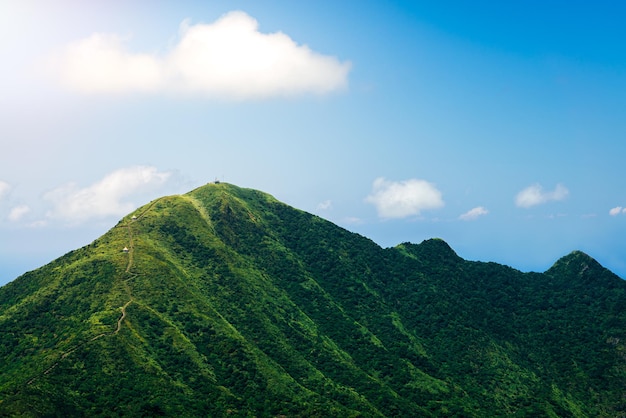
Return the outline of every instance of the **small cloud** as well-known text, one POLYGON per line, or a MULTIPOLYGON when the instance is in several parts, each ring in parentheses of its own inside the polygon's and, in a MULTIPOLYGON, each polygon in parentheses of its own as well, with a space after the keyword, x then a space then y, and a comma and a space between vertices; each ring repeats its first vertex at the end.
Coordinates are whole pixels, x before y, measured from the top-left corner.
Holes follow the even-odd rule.
POLYGON ((469 221, 476 220, 478 217, 483 216, 488 214, 489 212, 488 210, 481 206, 474 208, 463 214, 459 216, 459 219, 465 221, 469 221))
POLYGON ((332 204, 331 200, 326 200, 322 202, 321 202, 317 205, 317 209, 322 211, 331 209, 332 208, 332 204))
POLYGON ((568 214, 566 213, 556 213, 558 214, 554 214, 546 215, 546 218, 551 219, 563 218, 568 216, 568 214))
POLYGON ((362 219, 361 219, 357 217, 346 217, 341 221, 345 224, 349 224, 353 225, 360 224, 363 222, 362 219))
POLYGON ((48 222, 45 220, 38 220, 28 224, 28 227, 33 228, 41 228, 47 226, 48 222))
POLYGON ((159 172, 155 167, 143 166, 136 166, 117 170, 111 173, 98 182, 84 188, 80 188, 74 183, 64 185, 45 194, 44 199, 52 203, 53 209, 47 214, 51 218, 71 220, 78 222, 93 218, 102 218, 110 216, 121 216, 131 211, 136 207, 133 203, 122 200, 131 195, 153 191, 163 186, 171 176, 171 172, 159 172))
POLYGON ((436 209, 444 206, 441 192, 432 184, 424 180, 418 179, 413 179, 397 182, 389 181, 381 177, 374 180, 371 194, 366 198, 366 202, 371 203, 375 206, 380 217, 385 218, 404 218, 409 216, 418 215, 424 210, 432 209, 436 209))
POLYGON ((515 201, 517 206, 526 208, 552 201, 559 201, 565 199, 569 194, 569 190, 564 186, 558 183, 553 191, 544 191, 542 186, 539 184, 534 184, 524 189, 517 194, 515 201))
POLYGON ((11 187, 7 182, 0 180, 0 199, 2 199, 9 191, 11 187))
POLYGON ((616 216, 620 214, 626 214, 626 208, 620 207, 622 206, 618 206, 611 209, 610 208, 609 214, 612 216, 616 216))
POLYGON ((31 211, 30 207, 26 205, 20 205, 11 209, 10 214, 9 212, 8 218, 10 221, 15 222, 19 221, 22 217, 31 211))
POLYGON ((108 93, 165 92, 197 94, 226 99, 241 100, 304 94, 324 94, 344 88, 347 84, 347 76, 351 67, 350 62, 340 62, 337 58, 317 53, 305 45, 299 45, 286 34, 279 32, 266 34, 259 31, 258 22, 243 11, 231 11, 212 23, 199 23, 191 26, 187 20, 181 24, 179 40, 166 54, 130 52, 126 46, 128 39, 117 35, 96 33, 91 36, 68 45, 58 63, 62 78, 69 87, 84 93, 108 93))

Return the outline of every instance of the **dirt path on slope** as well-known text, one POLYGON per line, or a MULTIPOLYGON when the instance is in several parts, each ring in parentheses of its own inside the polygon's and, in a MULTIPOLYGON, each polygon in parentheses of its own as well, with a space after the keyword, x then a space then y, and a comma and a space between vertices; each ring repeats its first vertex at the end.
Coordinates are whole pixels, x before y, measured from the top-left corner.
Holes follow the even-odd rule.
POLYGON ((120 331, 122 323, 126 316, 126 310, 127 306, 134 300, 130 299, 125 305, 122 306, 122 314, 120 318, 119 318, 117 322, 117 326, 115 330, 112 335, 114 335, 118 333, 120 331))
POLYGON ((119 226, 127 229, 128 235, 128 259, 125 271, 130 276, 123 280, 123 284, 130 298, 121 308, 121 315, 117 321, 115 330, 99 334, 82 343, 77 345, 62 353, 61 357, 43 372, 39 375, 32 378, 26 384, 30 385, 40 377, 49 374, 60 362, 78 349, 85 345, 102 337, 116 335, 118 334, 127 315, 126 309, 133 301, 132 292, 128 282, 139 274, 131 272, 134 265, 135 246, 134 245, 134 235, 132 225, 143 217, 147 211, 151 209, 160 199, 156 199, 138 216, 132 219, 125 224, 119 226))

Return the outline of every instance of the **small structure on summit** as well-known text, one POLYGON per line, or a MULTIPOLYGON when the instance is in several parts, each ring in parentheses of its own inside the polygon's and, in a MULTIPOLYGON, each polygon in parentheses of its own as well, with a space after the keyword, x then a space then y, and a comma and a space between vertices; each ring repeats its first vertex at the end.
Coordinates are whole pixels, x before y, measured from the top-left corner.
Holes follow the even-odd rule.
POLYGON ((126 247, 124 247, 122 251, 125 253, 128 253, 129 251, 130 250, 126 247))

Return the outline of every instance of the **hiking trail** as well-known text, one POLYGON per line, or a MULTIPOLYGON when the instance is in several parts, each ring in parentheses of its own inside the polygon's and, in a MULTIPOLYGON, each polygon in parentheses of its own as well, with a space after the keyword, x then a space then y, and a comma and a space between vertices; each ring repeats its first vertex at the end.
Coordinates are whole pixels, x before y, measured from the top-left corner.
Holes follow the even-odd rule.
POLYGON ((61 361, 65 359, 71 354, 83 346, 100 338, 107 336, 112 336, 118 334, 127 315, 126 308, 133 302, 132 291, 128 282, 138 276, 138 273, 132 272, 135 256, 135 238, 132 226, 140 220, 160 199, 156 199, 146 207, 144 211, 137 216, 134 216, 122 225, 118 225, 119 228, 126 228, 128 235, 128 252, 127 250, 128 259, 124 273, 128 276, 122 282, 129 299, 121 308, 121 314, 117 321, 115 329, 112 331, 99 334, 77 345, 62 353, 59 359, 41 373, 28 381, 26 385, 30 385, 40 377, 49 374, 61 361))

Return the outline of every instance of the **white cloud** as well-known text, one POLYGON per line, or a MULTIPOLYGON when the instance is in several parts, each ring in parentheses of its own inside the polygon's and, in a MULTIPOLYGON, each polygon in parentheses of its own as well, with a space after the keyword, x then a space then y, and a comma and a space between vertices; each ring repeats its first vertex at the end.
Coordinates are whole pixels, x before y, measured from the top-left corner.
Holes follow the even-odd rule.
POLYGON ((564 199, 569 195, 569 190, 564 186, 558 183, 553 191, 544 191, 542 186, 538 184, 534 184, 524 189, 517 194, 515 201, 517 206, 526 208, 552 201, 559 201, 564 199))
POLYGON ((328 210, 332 208, 332 204, 331 200, 326 200, 322 202, 321 202, 317 205, 317 209, 320 210, 328 210))
POLYGON ((364 221, 358 217, 350 216, 342 219, 342 222, 345 224, 351 225, 360 224, 364 221))
POLYGON ((44 199, 52 203, 53 209, 48 213, 48 217, 70 220, 77 222, 92 218, 101 218, 111 216, 121 216, 131 211, 136 207, 134 203, 122 201, 128 196, 152 191, 164 185, 172 174, 168 172, 159 172, 155 167, 143 166, 137 166, 128 168, 120 169, 109 174, 99 181, 85 188, 80 188, 74 183, 64 185, 45 194, 44 199))
POLYGON ((280 32, 266 34, 259 32, 257 21, 242 11, 234 11, 226 14, 213 23, 191 25, 186 21, 181 24, 180 39, 166 54, 133 53, 125 45, 128 40, 113 34, 94 34, 87 38, 70 44, 60 60, 60 69, 62 77, 68 86, 85 93, 168 92, 202 94, 212 97, 241 100, 277 96, 288 96, 307 93, 324 94, 347 86, 347 76, 352 64, 312 51, 307 45, 299 45, 288 36, 280 32))
POLYGON ((19 221, 22 217, 31 211, 30 207, 26 205, 20 205, 11 209, 11 210, 8 216, 8 219, 13 222, 19 221))
POLYGON ((620 214, 626 214, 626 208, 620 207, 622 206, 618 206, 611 209, 610 208, 609 214, 612 216, 616 216, 620 214))
POLYGON ((48 225, 48 222, 45 220, 37 220, 27 225, 28 227, 33 228, 42 228, 48 225))
POLYGON ((399 182, 389 181, 383 178, 378 178, 373 182, 372 192, 366 199, 367 202, 374 204, 380 217, 387 218, 402 218, 414 215, 419 215, 422 210, 435 209, 444 206, 441 192, 432 184, 424 180, 416 179, 411 179, 399 182))
POLYGON ((11 187, 10 186, 7 182, 0 180, 0 199, 1 199, 7 194, 11 187))
POLYGON ((488 210, 481 206, 477 207, 476 207, 461 215, 459 217, 460 220, 469 221, 474 220, 481 216, 487 215, 489 212, 488 210))

